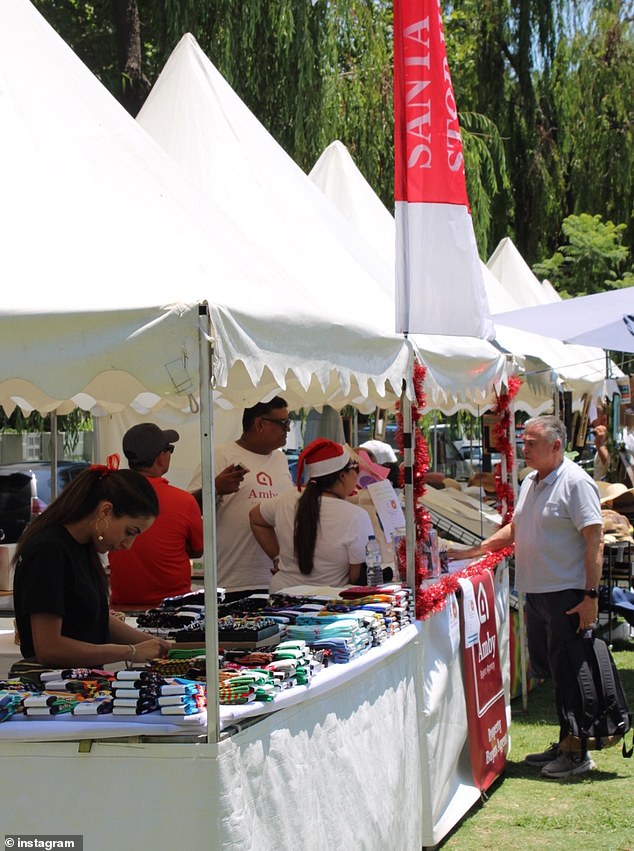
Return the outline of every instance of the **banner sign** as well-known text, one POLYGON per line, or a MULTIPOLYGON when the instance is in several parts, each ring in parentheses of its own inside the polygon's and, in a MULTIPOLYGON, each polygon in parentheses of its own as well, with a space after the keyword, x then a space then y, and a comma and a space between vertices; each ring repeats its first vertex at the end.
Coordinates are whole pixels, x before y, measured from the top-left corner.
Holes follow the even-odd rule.
POLYGON ((505 704, 495 612, 494 580, 491 571, 485 570, 478 575, 460 580, 462 593, 463 659, 470 753, 473 779, 480 792, 486 790, 505 768, 508 737, 505 704))
POLYGON ((467 198, 463 149, 456 103, 446 53, 439 0, 394 0, 394 102, 396 258, 396 332, 462 335, 493 339, 494 333, 484 287, 484 280, 467 198))
POLYGON ((394 4, 395 172, 395 201, 468 204, 464 168, 464 157, 456 104, 447 60, 439 0, 396 0, 394 4))

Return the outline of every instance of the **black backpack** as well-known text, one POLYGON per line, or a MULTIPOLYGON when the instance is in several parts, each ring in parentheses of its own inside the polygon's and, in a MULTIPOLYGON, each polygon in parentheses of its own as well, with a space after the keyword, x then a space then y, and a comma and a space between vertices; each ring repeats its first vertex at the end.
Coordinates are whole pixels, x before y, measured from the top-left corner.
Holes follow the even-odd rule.
POLYGON ((630 758, 634 750, 634 738, 631 749, 627 749, 624 737, 632 727, 632 717, 617 669, 606 642, 597 637, 580 636, 565 643, 561 658, 560 684, 563 703, 562 707, 569 734, 560 744, 563 751, 577 751, 596 750, 612 746, 623 740, 623 757, 630 758))

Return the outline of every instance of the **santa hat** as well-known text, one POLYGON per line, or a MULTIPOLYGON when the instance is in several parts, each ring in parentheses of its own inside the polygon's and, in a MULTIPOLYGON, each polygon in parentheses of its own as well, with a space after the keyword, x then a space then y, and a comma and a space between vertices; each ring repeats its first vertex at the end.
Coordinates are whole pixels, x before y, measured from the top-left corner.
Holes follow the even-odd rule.
POLYGON ((318 438, 305 447, 298 460, 297 473, 298 488, 300 487, 304 465, 309 479, 319 478, 342 470, 350 460, 350 454, 342 445, 324 438, 318 438))

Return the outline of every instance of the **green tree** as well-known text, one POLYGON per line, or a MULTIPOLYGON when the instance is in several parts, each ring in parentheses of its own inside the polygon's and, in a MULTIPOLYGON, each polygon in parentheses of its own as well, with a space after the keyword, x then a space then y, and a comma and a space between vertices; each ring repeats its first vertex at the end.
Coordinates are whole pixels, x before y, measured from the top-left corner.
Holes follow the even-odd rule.
MULTIPOLYGON (((135 115, 151 81, 155 79, 180 37, 190 31, 231 85, 287 152, 307 172, 330 141, 340 139, 350 151, 358 167, 389 209, 393 209, 393 159, 392 0, 250 0, 247 15, 243 4, 231 0, 55 0, 35 0, 40 10, 116 97, 135 115)), ((460 117, 463 129, 467 182, 477 239, 483 256, 488 255, 492 200, 501 187, 508 187, 503 146, 494 121, 464 105, 460 117)), ((457 45, 457 56, 467 56, 457 45)))
POLYGON ((548 77, 561 26, 562 0, 453 0, 447 22, 448 52, 454 39, 460 40, 461 62, 454 63, 454 81, 461 106, 488 117, 496 126, 504 142, 510 185, 500 184, 500 191, 492 197, 488 243, 494 245, 504 236, 511 235, 522 254, 532 261, 543 255, 549 233, 558 228, 561 220, 564 183, 553 127, 554 123, 547 90, 540 83, 548 77))
POLYGON ((634 3, 620 0, 597 0, 574 34, 560 41, 553 71, 552 90, 558 127, 557 144, 566 172, 567 214, 588 212, 629 225, 623 239, 630 249, 634 248, 634 231, 632 227, 634 198, 634 3))
POLYGON ((600 215, 585 214, 567 216, 562 225, 563 233, 567 241, 548 259, 533 266, 533 270, 538 277, 548 278, 563 297, 570 297, 590 294, 628 285, 632 275, 625 267, 629 257, 629 249, 621 243, 626 225, 602 221, 600 215))

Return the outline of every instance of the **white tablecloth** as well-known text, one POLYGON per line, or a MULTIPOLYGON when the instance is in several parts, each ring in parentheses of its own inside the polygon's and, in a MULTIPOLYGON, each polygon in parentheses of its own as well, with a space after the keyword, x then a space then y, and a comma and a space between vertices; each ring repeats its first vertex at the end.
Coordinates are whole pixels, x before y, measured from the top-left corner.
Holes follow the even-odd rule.
MULTIPOLYGON (((460 649, 447 638, 447 614, 442 611, 347 666, 333 666, 303 690, 301 703, 283 693, 271 713, 250 725, 252 706, 223 708, 222 723, 245 726, 218 744, 105 740, 93 741, 89 753, 76 741, 25 742, 17 730, 58 721, 13 724, 18 740, 5 732, 13 723, 0 724, 0 771, 3 778, 2 825, 6 834, 82 834, 90 851, 109 851, 117 838, 125 837, 126 846, 170 850, 183 844, 227 851, 266 851, 302 848, 311 851, 342 847, 397 851, 420 851, 421 846, 437 844, 480 797, 471 779, 460 649)), ((505 690, 508 696, 508 571, 497 568, 496 599, 505 690)))

